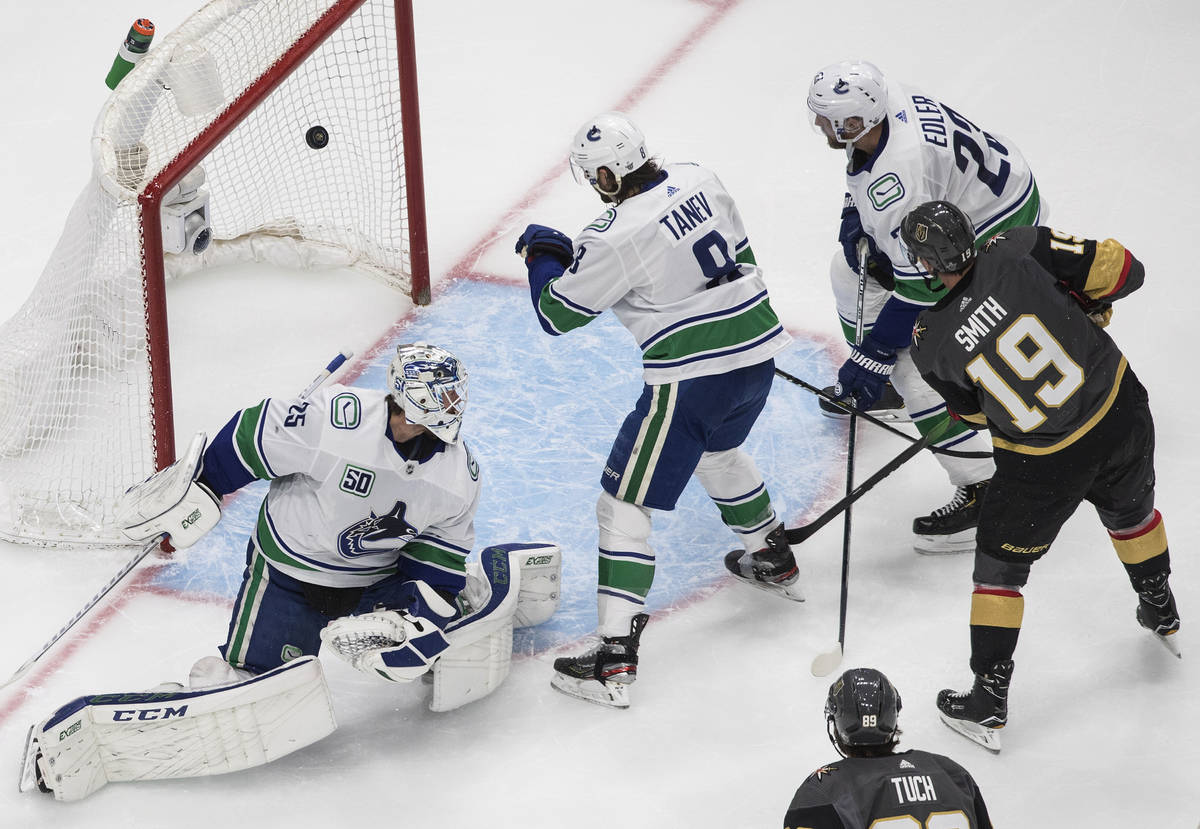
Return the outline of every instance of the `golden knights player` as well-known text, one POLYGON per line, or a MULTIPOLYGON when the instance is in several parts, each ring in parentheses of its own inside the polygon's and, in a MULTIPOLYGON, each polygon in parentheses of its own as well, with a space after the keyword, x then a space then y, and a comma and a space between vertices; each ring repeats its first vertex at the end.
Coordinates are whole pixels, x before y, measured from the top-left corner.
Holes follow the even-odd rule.
POLYGON ((939 815, 938 826, 990 829, 992 825, 981 792, 969 773, 948 757, 918 750, 895 751, 900 732, 897 722, 902 703, 899 694, 884 674, 872 668, 850 669, 831 685, 825 706, 828 736, 844 760, 824 765, 809 776, 795 794, 783 821, 786 829, 853 829, 881 822, 925 827, 932 815, 939 815))
POLYGON ((948 201, 930 201, 905 215, 900 234, 911 258, 938 275, 949 290, 945 297, 917 319, 912 355, 919 370, 961 419, 991 431, 997 470, 983 505, 977 540, 971 615, 971 666, 976 679, 970 692, 941 691, 937 704, 947 725, 992 750, 1001 748, 997 731, 1006 724, 1008 691, 1023 611, 1022 587, 1027 583, 1031 564, 1047 552, 1065 521, 1085 499, 1097 512, 1139 598, 1136 619, 1178 655, 1172 636, 1181 624, 1169 583, 1169 553, 1162 517, 1154 507, 1154 428, 1146 392, 1121 351, 1105 331, 1113 303, 1141 287, 1145 274, 1143 265, 1115 240, 1095 241, 1061 234, 1046 227, 1018 227, 993 238, 978 254, 970 218, 948 201))

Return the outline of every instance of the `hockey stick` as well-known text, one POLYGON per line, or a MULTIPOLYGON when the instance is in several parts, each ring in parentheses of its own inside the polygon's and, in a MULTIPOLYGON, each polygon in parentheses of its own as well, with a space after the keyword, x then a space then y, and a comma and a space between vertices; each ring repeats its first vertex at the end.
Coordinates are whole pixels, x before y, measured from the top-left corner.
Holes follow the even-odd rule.
MULTIPOLYGON (((847 447, 846 491, 842 551, 839 620, 839 639, 835 650, 817 655, 811 665, 811 672, 816 676, 826 676, 840 664, 844 647, 848 597, 848 578, 851 531, 851 495, 854 491, 853 483, 858 411, 856 406, 850 410, 847 447)), ((868 269, 869 244, 867 236, 862 236, 857 244, 858 282, 856 313, 855 346, 859 346, 863 342, 865 291, 868 269)))
MULTIPOLYGON (((909 442, 917 442, 917 438, 862 410, 850 405, 847 401, 838 399, 824 390, 808 383, 802 379, 776 367, 774 374, 842 408, 847 412, 871 423, 909 442)), ((992 453, 986 452, 965 451, 942 448, 930 445, 928 449, 932 453, 964 458, 977 458, 992 457, 992 453)))
MULTIPOLYGON (((158 547, 158 539, 146 542, 143 549, 118 571, 109 582, 86 603, 64 626, 46 642, 38 652, 19 667, 10 678, 0 685, 1 690, 19 679, 31 668, 131 572, 143 561, 150 552, 158 547)), ((300 400, 306 399, 349 359, 353 357, 354 352, 347 350, 339 353, 298 396, 300 400)))

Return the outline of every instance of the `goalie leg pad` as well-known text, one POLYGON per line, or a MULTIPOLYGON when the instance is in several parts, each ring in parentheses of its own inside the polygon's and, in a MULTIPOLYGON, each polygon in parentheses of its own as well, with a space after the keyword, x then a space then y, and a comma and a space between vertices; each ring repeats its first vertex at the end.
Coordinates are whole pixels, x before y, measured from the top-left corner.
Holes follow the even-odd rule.
POLYGON ((432 711, 449 711, 486 696, 499 687, 508 674, 511 662, 513 622, 523 588, 522 563, 528 550, 547 550, 547 545, 510 544, 492 546, 484 550, 478 564, 468 564, 468 586, 464 593, 469 606, 465 615, 448 626, 446 633, 450 646, 433 667, 433 692, 429 706, 432 711))
POLYGON ((190 777, 226 773, 265 764, 328 736, 336 727, 330 695, 318 660, 307 656, 237 684, 213 689, 92 695, 74 699, 34 729, 31 742, 41 780, 59 801, 80 800, 110 782, 190 777))
POLYGON ((494 554, 498 561, 505 561, 499 557, 507 554, 507 564, 510 570, 519 572, 519 585, 513 622, 515 628, 532 627, 548 621, 560 605, 562 554, 559 546, 548 543, 510 543, 488 547, 482 555, 479 570, 472 566, 471 571, 477 576, 467 598, 472 607, 482 607, 485 602, 480 602, 475 593, 490 590, 488 581, 481 571, 484 563, 494 554))

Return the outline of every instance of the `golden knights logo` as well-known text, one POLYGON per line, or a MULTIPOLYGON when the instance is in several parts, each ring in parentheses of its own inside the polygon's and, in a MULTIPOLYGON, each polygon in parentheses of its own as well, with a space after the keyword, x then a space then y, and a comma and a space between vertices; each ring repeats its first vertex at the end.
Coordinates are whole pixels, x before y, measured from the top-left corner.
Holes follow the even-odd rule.
POLYGON ((923 243, 927 241, 929 228, 928 226, 922 223, 918 223, 914 231, 914 237, 917 242, 923 243))
POLYGON ((912 337, 914 342, 923 338, 927 332, 927 326, 922 321, 918 320, 914 326, 912 337))

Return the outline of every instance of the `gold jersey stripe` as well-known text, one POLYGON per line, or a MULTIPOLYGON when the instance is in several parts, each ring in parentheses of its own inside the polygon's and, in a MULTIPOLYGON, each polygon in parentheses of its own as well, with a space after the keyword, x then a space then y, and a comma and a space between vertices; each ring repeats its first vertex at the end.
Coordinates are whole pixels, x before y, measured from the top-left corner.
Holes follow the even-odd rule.
POLYGON ((1125 274, 1126 248, 1114 239, 1107 239, 1096 244, 1096 252, 1085 283, 1084 293, 1091 298, 1102 298, 1114 292, 1121 283, 1125 274))

